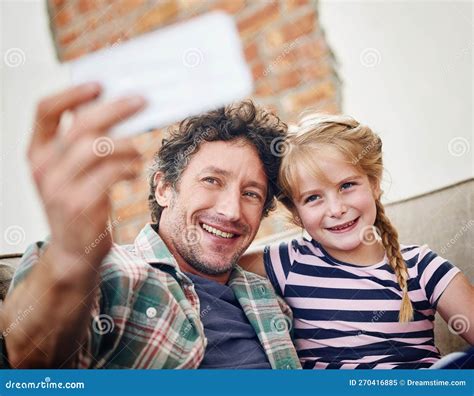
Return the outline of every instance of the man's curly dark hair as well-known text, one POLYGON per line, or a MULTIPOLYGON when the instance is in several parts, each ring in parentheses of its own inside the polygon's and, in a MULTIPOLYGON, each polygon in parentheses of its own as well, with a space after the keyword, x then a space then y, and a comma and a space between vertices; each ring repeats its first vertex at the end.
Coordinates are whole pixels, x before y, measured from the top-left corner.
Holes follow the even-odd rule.
POLYGON ((269 212, 275 208, 275 202, 274 198, 279 192, 277 185, 277 180, 281 159, 281 153, 277 150, 284 143, 287 133, 287 125, 275 115, 257 106, 252 101, 248 100, 185 119, 176 127, 170 131, 168 139, 163 139, 163 143, 158 152, 154 155, 153 162, 149 170, 149 179, 150 191, 148 199, 151 212, 152 222, 159 223, 163 208, 157 202, 155 198, 156 186, 154 182, 154 177, 157 172, 162 172, 165 181, 175 188, 180 179, 182 173, 188 164, 192 155, 196 153, 203 142, 243 140, 255 147, 260 159, 263 164, 265 173, 268 179, 268 189, 262 215, 267 216, 269 212))

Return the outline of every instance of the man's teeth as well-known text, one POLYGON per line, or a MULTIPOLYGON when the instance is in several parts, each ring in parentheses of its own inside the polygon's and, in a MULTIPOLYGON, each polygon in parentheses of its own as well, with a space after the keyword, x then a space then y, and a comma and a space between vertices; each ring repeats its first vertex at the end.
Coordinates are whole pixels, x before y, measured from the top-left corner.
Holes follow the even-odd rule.
POLYGON ((235 234, 224 232, 217 229, 213 227, 206 224, 202 224, 202 228, 211 233, 218 236, 229 239, 235 236, 235 234))
POLYGON ((344 229, 349 227, 355 223, 355 220, 352 221, 341 226, 332 227, 329 229, 335 230, 339 230, 344 229))

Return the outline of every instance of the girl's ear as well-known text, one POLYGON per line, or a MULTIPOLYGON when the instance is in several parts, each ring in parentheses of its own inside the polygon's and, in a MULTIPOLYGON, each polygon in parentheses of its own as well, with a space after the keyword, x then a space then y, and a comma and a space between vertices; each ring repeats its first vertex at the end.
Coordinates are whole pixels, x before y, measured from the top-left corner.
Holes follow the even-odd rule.
POLYGON ((164 176, 161 172, 157 172, 154 176, 154 182, 156 186, 155 193, 155 198, 158 204, 163 207, 168 207, 170 204, 172 196, 172 187, 164 180, 164 176))
POLYGON ((380 183, 377 181, 375 182, 371 182, 372 191, 375 199, 378 200, 379 200, 382 194, 382 191, 380 187, 380 183))
POLYGON ((294 207, 291 211, 291 213, 294 224, 298 226, 299 227, 304 228, 303 224, 299 215, 296 209, 294 207))

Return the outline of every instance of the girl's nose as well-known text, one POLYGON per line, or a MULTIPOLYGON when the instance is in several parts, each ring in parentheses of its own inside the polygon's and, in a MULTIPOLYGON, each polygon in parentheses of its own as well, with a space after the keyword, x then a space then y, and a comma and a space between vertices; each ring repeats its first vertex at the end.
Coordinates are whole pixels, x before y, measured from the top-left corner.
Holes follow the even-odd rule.
POLYGON ((339 199, 335 199, 330 202, 329 207, 329 216, 333 218, 339 218, 343 216, 347 211, 347 209, 343 202, 339 199))

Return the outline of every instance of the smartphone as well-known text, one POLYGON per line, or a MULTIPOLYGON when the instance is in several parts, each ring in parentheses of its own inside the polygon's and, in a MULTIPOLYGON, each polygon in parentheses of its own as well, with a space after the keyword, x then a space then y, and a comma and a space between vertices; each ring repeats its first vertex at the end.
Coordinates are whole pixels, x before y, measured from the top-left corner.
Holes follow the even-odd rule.
POLYGON ((97 81, 103 85, 101 100, 110 100, 132 94, 139 94, 145 97, 148 103, 147 108, 137 115, 117 125, 110 133, 115 137, 124 137, 167 126, 183 119, 248 97, 253 91, 252 75, 245 60, 239 35, 233 18, 225 13, 215 11, 145 34, 90 54, 71 62, 71 71, 73 83, 97 81))

